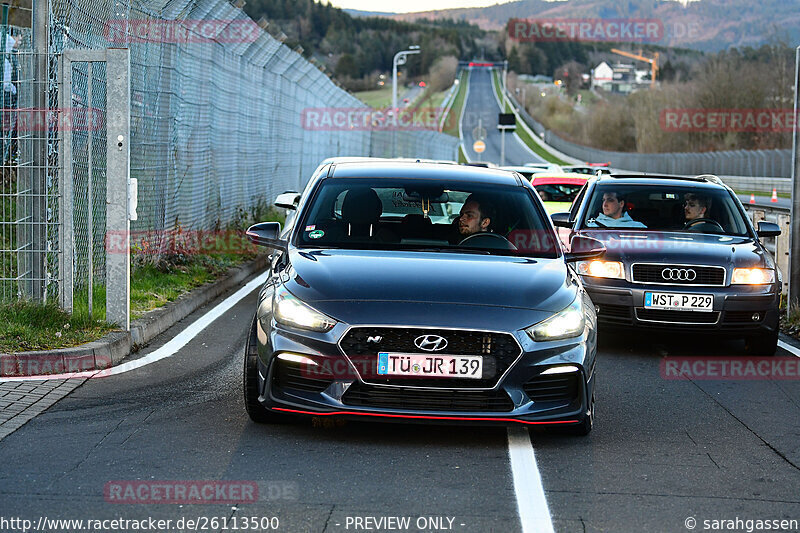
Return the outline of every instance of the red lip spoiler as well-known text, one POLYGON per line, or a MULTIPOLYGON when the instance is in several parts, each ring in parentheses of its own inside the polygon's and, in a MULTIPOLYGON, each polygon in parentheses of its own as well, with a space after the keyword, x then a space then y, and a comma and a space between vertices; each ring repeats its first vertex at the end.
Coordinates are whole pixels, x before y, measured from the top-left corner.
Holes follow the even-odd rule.
POLYGON ((355 412, 345 411, 328 412, 322 413, 318 412, 298 410, 274 407, 272 410, 290 413, 320 416, 345 415, 366 416, 392 418, 434 420, 474 421, 491 421, 512 422, 530 425, 548 425, 571 424, 579 423, 579 420, 551 421, 527 421, 510 418, 470 417, 427 416, 421 415, 409 415, 355 412))

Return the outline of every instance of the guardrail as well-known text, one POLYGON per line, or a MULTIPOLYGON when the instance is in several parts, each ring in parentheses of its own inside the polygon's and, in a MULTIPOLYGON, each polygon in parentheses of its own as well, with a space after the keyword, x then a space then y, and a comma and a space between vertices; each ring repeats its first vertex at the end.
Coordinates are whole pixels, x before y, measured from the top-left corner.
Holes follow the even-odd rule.
POLYGON ((577 144, 560 137, 532 117, 519 103, 511 92, 505 91, 507 97, 527 126, 538 134, 548 146, 551 151, 555 150, 577 160, 602 162, 610 161, 615 168, 655 173, 693 175, 708 173, 727 177, 733 186, 742 190, 755 190, 771 192, 773 187, 780 193, 790 193, 792 166, 791 149, 773 150, 740 150, 694 153, 687 152, 659 153, 611 152, 577 144))

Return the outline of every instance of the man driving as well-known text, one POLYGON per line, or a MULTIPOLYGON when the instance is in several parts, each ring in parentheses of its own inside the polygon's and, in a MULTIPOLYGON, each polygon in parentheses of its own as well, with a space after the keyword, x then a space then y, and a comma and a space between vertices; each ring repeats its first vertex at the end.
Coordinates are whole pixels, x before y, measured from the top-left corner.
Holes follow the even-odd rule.
POLYGON ((461 208, 458 220, 458 231, 461 239, 465 238, 476 233, 490 231, 490 228, 494 214, 494 209, 491 203, 487 199, 475 194, 470 194, 461 208))
POLYGON ((708 212, 711 206, 711 200, 708 196, 691 193, 686 193, 684 196, 684 210, 685 218, 687 222, 692 220, 708 218, 708 212))
POLYGON ((624 196, 617 192, 611 191, 603 193, 602 212, 593 220, 587 221, 587 225, 605 227, 625 227, 644 228, 647 226, 641 222, 632 219, 625 209, 626 203, 624 196))

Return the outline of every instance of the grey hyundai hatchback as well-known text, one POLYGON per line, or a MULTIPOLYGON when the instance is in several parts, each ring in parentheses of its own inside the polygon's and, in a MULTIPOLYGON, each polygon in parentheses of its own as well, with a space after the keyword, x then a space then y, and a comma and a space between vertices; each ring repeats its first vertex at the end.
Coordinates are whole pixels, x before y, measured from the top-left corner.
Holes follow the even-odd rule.
POLYGON ((584 250, 564 254, 538 195, 528 181, 511 172, 443 164, 384 160, 322 164, 302 194, 281 195, 281 203, 296 212, 282 231, 277 222, 256 224, 246 232, 255 243, 274 248, 268 280, 261 290, 247 345, 243 373, 245 405, 252 420, 269 423, 287 416, 326 416, 392 421, 475 424, 520 424, 559 427, 585 434, 593 427, 596 341, 594 307, 569 263, 603 254, 602 243, 584 237, 584 250), (467 231, 472 223, 482 231, 467 231))
POLYGON ((697 331, 744 338, 748 353, 771 356, 777 348, 781 278, 774 261, 759 239, 780 235, 780 228, 775 224, 763 221, 754 229, 734 192, 715 176, 678 177, 631 175, 617 175, 591 179, 575 200, 570 212, 553 214, 554 225, 573 229, 569 235, 590 236, 603 242, 608 250, 603 258, 578 262, 575 267, 597 309, 599 323, 609 326, 632 326, 673 331, 697 331))

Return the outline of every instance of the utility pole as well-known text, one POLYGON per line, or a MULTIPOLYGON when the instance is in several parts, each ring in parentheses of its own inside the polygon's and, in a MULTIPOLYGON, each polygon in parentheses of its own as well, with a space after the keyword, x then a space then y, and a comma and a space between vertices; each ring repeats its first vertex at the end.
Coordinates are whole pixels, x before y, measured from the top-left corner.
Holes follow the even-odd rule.
POLYGON ((800 88, 800 45, 796 50, 796 61, 794 96, 793 151, 792 153, 793 169, 792 173, 793 183, 791 200, 792 204, 790 231, 791 235, 790 246, 789 271, 789 293, 787 299, 787 313, 791 313, 792 309, 800 305, 800 133, 798 129, 797 119, 800 108, 800 96, 798 92, 800 88))

